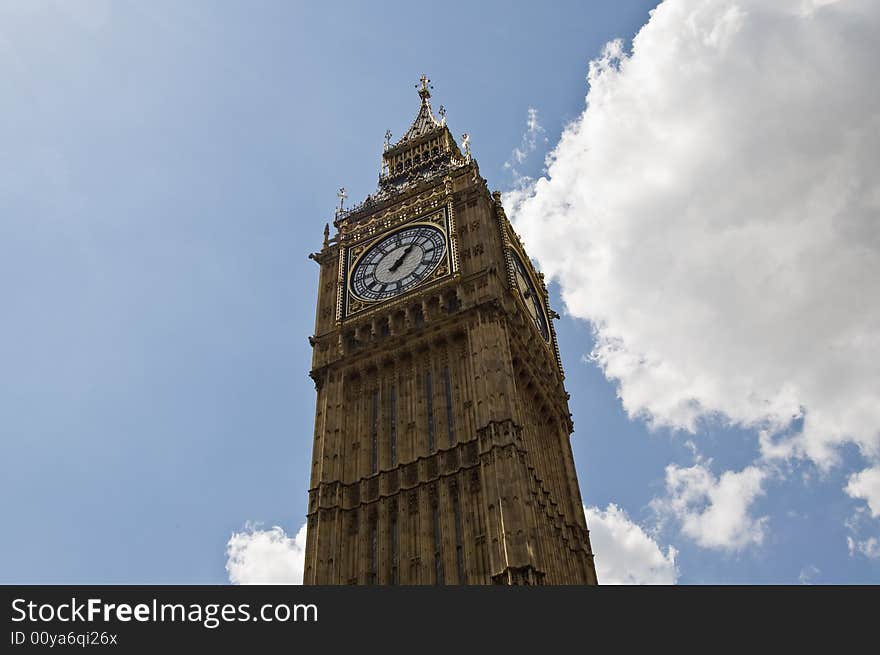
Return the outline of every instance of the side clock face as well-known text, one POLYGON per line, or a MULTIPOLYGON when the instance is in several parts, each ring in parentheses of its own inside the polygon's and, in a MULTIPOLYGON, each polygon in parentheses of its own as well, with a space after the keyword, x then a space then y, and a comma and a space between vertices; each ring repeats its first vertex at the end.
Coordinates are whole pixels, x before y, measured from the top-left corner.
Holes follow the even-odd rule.
POLYGON ((550 338, 548 325, 542 298, 537 292, 533 284, 524 264, 520 258, 515 252, 511 252, 514 268, 514 277, 516 288, 522 296, 525 302, 526 307, 530 315, 537 326, 544 339, 549 342, 550 338))
POLYGON ((361 255, 354 265, 350 283, 351 292, 360 299, 368 301, 385 300, 407 291, 426 279, 433 273, 446 254, 446 238, 441 230, 430 225, 420 224, 399 230, 381 239, 361 255))

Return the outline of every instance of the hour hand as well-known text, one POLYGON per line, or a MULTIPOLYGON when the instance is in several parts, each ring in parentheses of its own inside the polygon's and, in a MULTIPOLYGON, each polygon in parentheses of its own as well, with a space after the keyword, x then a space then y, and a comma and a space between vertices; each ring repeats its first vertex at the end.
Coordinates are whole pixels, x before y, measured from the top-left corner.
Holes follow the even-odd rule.
POLYGON ((397 270, 402 264, 406 257, 412 249, 412 244, 410 244, 404 251, 402 255, 390 266, 389 271, 393 272, 397 270))

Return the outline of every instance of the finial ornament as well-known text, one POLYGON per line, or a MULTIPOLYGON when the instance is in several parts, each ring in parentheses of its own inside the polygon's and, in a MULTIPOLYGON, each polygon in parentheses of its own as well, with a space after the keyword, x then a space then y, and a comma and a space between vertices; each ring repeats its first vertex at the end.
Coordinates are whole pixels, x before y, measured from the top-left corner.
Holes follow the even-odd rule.
POLYGON ((337 216, 342 213, 345 201, 348 197, 344 187, 340 187, 336 195, 339 199, 339 206, 337 210, 337 216))
POLYGON ((445 106, 441 105, 439 108, 438 112, 440 116, 441 120, 441 126, 445 126, 446 122, 446 111, 445 106))
POLYGON ((462 136, 462 143, 464 150, 464 154, 467 162, 470 162, 471 158, 470 141, 470 137, 468 133, 464 133, 462 136))
POLYGON ((424 100, 430 97, 430 90, 434 87, 429 83, 432 81, 423 74, 420 78, 420 85, 415 85, 417 86, 420 97, 424 100))
POLYGON ((387 151, 390 147, 392 135, 392 133, 390 129, 386 131, 384 139, 384 150, 386 150, 387 151))
POLYGON ((323 245, 325 248, 328 246, 329 240, 329 223, 325 223, 325 225, 323 235, 323 245))

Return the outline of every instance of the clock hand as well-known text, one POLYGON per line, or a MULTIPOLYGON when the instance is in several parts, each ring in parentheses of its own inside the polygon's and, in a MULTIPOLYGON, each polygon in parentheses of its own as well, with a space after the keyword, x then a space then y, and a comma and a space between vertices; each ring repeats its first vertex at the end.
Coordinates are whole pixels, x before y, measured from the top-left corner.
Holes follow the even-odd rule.
POLYGON ((402 264, 406 257, 412 249, 413 245, 414 244, 410 244, 404 251, 403 253, 395 262, 389 269, 390 272, 395 272, 402 264))

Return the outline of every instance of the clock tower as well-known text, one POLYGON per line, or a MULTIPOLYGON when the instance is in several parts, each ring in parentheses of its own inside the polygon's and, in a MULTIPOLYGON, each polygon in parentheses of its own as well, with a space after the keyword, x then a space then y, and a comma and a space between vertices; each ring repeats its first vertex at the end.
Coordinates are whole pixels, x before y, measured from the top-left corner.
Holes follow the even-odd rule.
POLYGON ((320 266, 312 371, 317 393, 304 576, 305 584, 596 584, 596 573, 569 438, 573 428, 546 288, 505 215, 499 192, 490 193, 471 152, 467 134, 459 146, 446 124, 445 111, 433 114, 429 81, 424 76, 419 87, 420 109, 410 129, 394 144, 387 132, 378 189, 358 205, 337 211, 332 239, 326 226, 322 251, 310 255, 320 266))

